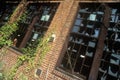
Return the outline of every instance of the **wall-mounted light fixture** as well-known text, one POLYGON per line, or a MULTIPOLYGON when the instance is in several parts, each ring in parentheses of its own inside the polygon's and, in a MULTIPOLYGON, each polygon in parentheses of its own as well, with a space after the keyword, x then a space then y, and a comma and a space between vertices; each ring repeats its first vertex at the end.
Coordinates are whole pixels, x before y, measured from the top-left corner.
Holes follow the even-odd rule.
POLYGON ((49 41, 50 42, 54 42, 56 38, 56 35, 53 33, 50 38, 49 41))

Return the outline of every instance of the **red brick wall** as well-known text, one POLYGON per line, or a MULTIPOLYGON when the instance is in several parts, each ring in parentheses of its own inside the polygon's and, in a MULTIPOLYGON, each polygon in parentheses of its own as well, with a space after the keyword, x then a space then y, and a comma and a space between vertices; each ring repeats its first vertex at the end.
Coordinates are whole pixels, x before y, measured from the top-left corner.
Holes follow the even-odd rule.
MULTIPOLYGON (((18 52, 17 52, 11 48, 9 48, 6 52, 2 53, 4 54, 1 61, 4 63, 5 67, 4 69, 7 70, 7 69, 11 69, 11 68, 16 62, 19 55, 22 55, 18 52)), ((1 49, 0 52, 2 52, 1 49)))
MULTIPOLYGON (((51 51, 48 52, 50 53, 47 53, 40 67, 41 71, 42 69, 42 74, 41 74, 39 79, 38 80, 75 80, 75 78, 73 78, 69 76, 68 77, 65 73, 59 72, 61 71, 56 70, 57 64, 58 66, 64 53, 64 49, 66 48, 67 44, 67 40, 69 35, 69 31, 71 30, 74 20, 76 16, 76 13, 78 9, 78 2, 81 0, 77 0, 76 2, 73 0, 63 0, 65 1, 61 2, 56 13, 50 26, 48 30, 48 32, 49 32, 53 31, 56 35, 56 40, 50 44, 51 46, 51 51)), ((19 55, 20 54, 16 54, 16 52, 12 50, 9 50, 3 58, 4 63, 5 61, 6 68, 9 68, 16 63, 17 58, 19 55)), ((24 67, 26 67, 26 65, 20 67, 18 72, 16 73, 18 73, 24 70, 24 67)), ((29 77, 29 80, 36 80, 31 77, 29 77)), ((34 71, 30 73, 28 73, 34 75, 34 71)), ((80 80, 82 80, 81 78, 80 80)))
MULTIPOLYGON (((42 64, 41 65, 40 69, 42 69, 42 73, 39 79, 40 80, 62 80, 66 79, 69 80, 73 80, 72 78, 62 73, 57 71, 56 69, 55 71, 56 63, 60 61, 59 59, 58 61, 60 54, 61 56, 62 52, 60 52, 65 50, 62 50, 65 42, 69 35, 68 34, 73 24, 74 19, 75 19, 78 6, 78 3, 76 2, 73 1, 75 0, 70 1, 72 0, 66 0, 63 2, 61 2, 54 17, 48 30, 47 33, 52 32, 54 32, 56 35, 56 40, 50 44, 51 46, 51 51, 48 52, 43 60, 42 64)), ((29 72, 27 75, 31 76, 29 78, 29 80, 35 80, 34 76, 33 78, 34 74, 34 71, 31 71, 30 75, 29 72)), ((28 66, 24 65, 20 67, 19 70, 18 72, 17 70, 17 74, 21 72, 24 72, 24 68, 28 66)))
POLYGON ((61 59, 60 61, 61 57, 60 59, 59 56, 62 56, 65 48, 66 48, 66 44, 63 43, 67 43, 66 40, 67 39, 69 35, 68 35, 71 28, 73 24, 76 14, 76 13, 78 9, 78 3, 71 0, 65 0, 64 2, 60 2, 62 3, 60 4, 55 16, 52 22, 48 31, 48 32, 52 30, 55 30, 56 38, 55 42, 54 42, 51 44, 52 50, 48 53, 44 59, 42 64, 40 68, 41 68, 43 72, 42 73, 40 77, 40 80, 72 80, 74 79, 68 76, 63 73, 60 72, 55 69, 57 67, 56 64, 56 63, 60 63, 61 59))

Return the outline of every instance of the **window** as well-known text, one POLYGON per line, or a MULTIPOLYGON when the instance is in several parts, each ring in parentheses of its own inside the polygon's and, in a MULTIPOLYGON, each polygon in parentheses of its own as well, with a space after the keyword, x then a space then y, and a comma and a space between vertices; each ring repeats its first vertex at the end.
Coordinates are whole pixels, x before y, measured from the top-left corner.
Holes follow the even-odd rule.
POLYGON ((12 37, 13 41, 16 37, 17 38, 17 42, 16 47, 18 47, 19 49, 20 46, 25 47, 31 44, 32 44, 33 47, 34 43, 37 47, 36 43, 37 44, 38 43, 38 39, 44 35, 44 34, 47 30, 52 20, 52 18, 53 18, 58 6, 58 3, 30 3, 27 7, 27 8, 26 12, 28 13, 27 16, 26 20, 19 23, 19 29, 15 32, 14 33, 12 36, 13 38, 12 37), (37 16, 38 19, 34 18, 37 16), (24 43, 24 44, 21 43, 25 42, 24 43), (25 38, 27 39, 24 39, 25 38))
POLYGON ((111 10, 109 25, 106 38, 105 42, 104 42, 105 44, 103 52, 103 57, 102 55, 101 63, 99 69, 98 80, 119 80, 120 78, 120 13, 119 4, 120 6, 119 2, 118 4, 110 3, 112 4, 108 4, 111 10))
POLYGON ((5 3, 1 3, 0 8, 0 27, 2 27, 9 19, 13 12, 17 6, 18 3, 7 3, 3 2, 5 3))
POLYGON ((80 76, 78 77, 82 76, 87 79, 88 78, 91 67, 95 53, 97 44, 99 37, 99 36, 101 29, 102 22, 104 14, 104 8, 101 4, 87 3, 81 3, 80 6, 73 28, 70 34, 68 46, 63 58, 59 67, 69 73, 73 75, 80 76))

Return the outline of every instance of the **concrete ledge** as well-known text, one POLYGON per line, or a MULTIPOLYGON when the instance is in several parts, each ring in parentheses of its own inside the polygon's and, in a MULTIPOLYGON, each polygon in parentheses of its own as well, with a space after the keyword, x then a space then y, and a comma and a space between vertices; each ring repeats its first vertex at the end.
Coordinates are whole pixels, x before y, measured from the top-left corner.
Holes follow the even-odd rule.
POLYGON ((22 50, 21 52, 18 48, 14 47, 10 47, 7 49, 18 55, 23 55, 22 50))
POLYGON ((85 80, 87 79, 83 78, 83 76, 79 77, 75 75, 69 73, 63 70, 58 67, 54 70, 53 69, 53 74, 63 79, 68 80, 85 80))

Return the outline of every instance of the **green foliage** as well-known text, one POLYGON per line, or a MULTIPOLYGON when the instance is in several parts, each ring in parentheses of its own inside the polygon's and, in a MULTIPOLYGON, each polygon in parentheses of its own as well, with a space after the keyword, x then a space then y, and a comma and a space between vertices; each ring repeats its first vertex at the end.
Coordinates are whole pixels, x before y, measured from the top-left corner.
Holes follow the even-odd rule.
MULTIPOLYGON (((24 14, 19 17, 18 17, 16 21, 12 23, 9 23, 9 21, 4 25, 0 28, 0 48, 2 48, 4 46, 11 46, 12 44, 12 42, 10 38, 11 34, 18 29, 18 23, 22 21, 23 19, 23 22, 26 18, 27 13, 24 13, 24 14)), ((13 80, 13 78, 15 75, 18 68, 26 61, 27 55, 23 55, 25 56, 20 56, 17 61, 15 65, 13 66, 12 67, 9 71, 3 73, 4 75, 4 80, 13 80)))
MULTIPOLYGON (((10 71, 9 70, 9 75, 8 73, 6 79, 9 80, 13 80, 13 78, 15 75, 19 67, 25 62, 30 62, 28 63, 32 62, 34 58, 33 58, 34 56, 33 52, 34 50, 29 47, 25 48, 22 49, 22 50, 24 54, 24 55, 19 56, 15 65, 13 66, 12 67, 10 71)), ((22 80, 27 80, 27 78, 23 79, 19 79, 22 80)))
POLYGON ((23 59, 28 62, 28 65, 30 65, 26 68, 30 69, 30 68, 35 66, 33 65, 34 61, 35 55, 37 44, 39 41, 38 39, 38 41, 33 43, 29 43, 26 48, 23 48, 22 51, 24 55, 23 54, 20 58, 19 56, 20 60, 22 56, 22 60, 23 59))
POLYGON ((18 23, 16 22, 15 22, 11 24, 7 23, 6 24, 1 27, 3 28, 0 28, 0 48, 4 46, 5 45, 6 46, 10 46, 12 43, 11 39, 10 41, 10 36, 13 32, 17 30, 18 29, 17 25, 18 27, 18 23))
MULTIPOLYGON (((13 76, 14 77, 16 73, 18 68, 25 62, 28 62, 29 63, 29 67, 28 65, 27 69, 31 69, 31 67, 35 66, 33 65, 33 61, 35 56, 34 54, 36 50, 37 49, 31 48, 29 45, 27 48, 23 48, 22 50, 24 55, 19 56, 15 65, 13 66, 12 67, 10 71, 9 70, 9 74, 6 75, 6 80, 13 80, 13 76)), ((22 80, 27 80, 27 78, 23 77, 25 78, 19 79, 22 80)), ((19 74, 22 76, 24 75, 19 74)))
POLYGON ((28 77, 26 76, 22 73, 20 73, 19 78, 18 76, 19 80, 28 80, 28 77))
POLYGON ((21 22, 25 23, 28 12, 26 11, 25 13, 21 15, 21 17, 17 20, 20 22, 21 22))
MULTIPOLYGON (((19 17, 18 18, 15 22, 11 23, 10 24, 8 20, 8 23, 7 23, 0 28, 0 48, 2 48, 4 46, 10 46, 12 43, 11 39, 10 38, 10 37, 14 31, 15 32, 18 28, 18 23, 22 21, 25 21, 27 13, 26 11, 24 14, 19 17)), ((13 14, 14 14, 14 13, 13 12, 13 14)))
POLYGON ((35 61, 36 55, 40 54, 38 58, 39 62, 38 60, 37 67, 39 65, 40 67, 40 65, 42 61, 42 60, 46 54, 50 49, 49 45, 48 44, 50 37, 49 38, 50 34, 49 36, 45 37, 39 39, 38 41, 39 42, 33 43, 29 43, 29 45, 25 48, 22 49, 22 51, 24 55, 21 56, 17 59, 20 61, 24 62, 28 62, 28 66, 26 68, 26 73, 29 69, 30 70, 36 67, 36 63, 35 65, 36 62, 35 61), (38 45, 36 49, 36 44, 37 44, 38 43, 38 45), (38 53, 39 52, 41 53, 38 53))
POLYGON ((3 68, 4 63, 1 61, 0 62, 0 70, 4 69, 3 68))
POLYGON ((39 61, 37 62, 33 62, 37 64, 35 64, 36 67, 41 65, 41 63, 46 54, 50 49, 49 45, 48 44, 51 36, 51 32, 50 34, 47 35, 49 36, 46 36, 40 39, 39 41, 40 41, 37 48, 35 53, 36 57, 36 59, 37 57, 39 61), (39 53, 38 54, 38 52, 39 52, 39 53), (38 55, 40 56, 37 56, 38 55))
POLYGON ((3 80, 3 76, 4 77, 2 73, 0 73, 0 80, 3 80))
MULTIPOLYGON (((33 46, 37 44, 29 44, 26 48, 23 48, 22 50, 24 55, 19 56, 17 61, 15 65, 13 66, 12 67, 9 71, 8 70, 6 74, 5 72, 5 75, 3 76, 5 76, 4 79, 5 80, 13 80, 14 76, 15 76, 18 69, 24 62, 28 62, 28 66, 26 68, 26 73, 29 69, 30 70, 38 66, 40 66, 40 65, 42 61, 42 60, 46 54, 50 49, 49 45, 48 44, 50 37, 49 36, 47 37, 41 38, 37 41, 39 42, 37 49, 36 47, 32 47, 31 49, 31 45, 33 46), (37 64, 37 65, 33 63, 37 63, 33 60, 35 60, 37 54, 41 54, 38 56, 38 60, 39 60, 37 64), (39 52, 41 53, 38 53, 39 52)), ((21 74, 20 74, 19 78, 20 76, 20 80, 28 80, 28 79, 25 75, 21 74), (22 77, 23 76, 25 77, 22 77)))
POLYGON ((14 66, 12 66, 12 68, 8 71, 6 72, 4 76, 5 76, 4 79, 7 80, 13 80, 13 76, 14 77, 16 73, 18 68, 19 68, 19 66, 23 64, 23 62, 19 60, 18 60, 14 66))
MULTIPOLYGON (((38 42, 39 42, 39 43, 36 49, 36 47, 32 47, 31 49, 31 45, 33 46, 37 44, 30 44, 25 48, 22 49, 22 50, 24 54, 25 55, 23 55, 19 57, 18 58, 18 59, 15 65, 13 66, 12 67, 10 70, 5 73, 4 74, 4 80, 13 80, 13 76, 14 77, 16 73, 18 68, 25 62, 28 62, 29 63, 29 67, 28 65, 27 69, 31 69, 35 67, 37 65, 33 63, 36 63, 40 65, 42 60, 46 54, 50 49, 49 45, 48 44, 51 34, 46 37, 40 38, 38 42), (36 55, 37 55, 39 54, 38 58, 39 62, 38 60, 39 63, 38 63, 34 61, 36 57, 36 55)), ((4 25, 0 28, 0 48, 4 46, 11 46, 12 42, 10 38, 11 34, 18 29, 18 23, 21 22, 25 22, 26 17, 27 13, 27 12, 25 13, 14 22, 13 23, 9 23, 9 22, 4 25)), ((19 80, 28 80, 28 78, 22 74, 21 73, 19 77, 22 78, 19 80)), ((14 16, 13 14, 11 17, 14 16)))

